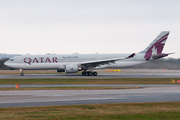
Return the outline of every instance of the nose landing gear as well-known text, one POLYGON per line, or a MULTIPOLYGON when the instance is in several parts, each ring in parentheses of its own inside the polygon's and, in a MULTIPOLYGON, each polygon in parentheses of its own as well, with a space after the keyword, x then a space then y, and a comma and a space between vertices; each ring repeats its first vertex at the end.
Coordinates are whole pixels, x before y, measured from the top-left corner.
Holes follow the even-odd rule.
POLYGON ((23 76, 24 76, 23 69, 20 69, 20 75, 23 76))

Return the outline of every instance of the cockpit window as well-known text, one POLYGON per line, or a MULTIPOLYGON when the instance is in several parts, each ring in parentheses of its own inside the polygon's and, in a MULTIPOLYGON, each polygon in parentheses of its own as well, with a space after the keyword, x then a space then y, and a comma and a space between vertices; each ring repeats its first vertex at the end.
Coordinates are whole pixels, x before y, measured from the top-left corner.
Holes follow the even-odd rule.
POLYGON ((14 59, 9 59, 9 61, 14 61, 14 59))

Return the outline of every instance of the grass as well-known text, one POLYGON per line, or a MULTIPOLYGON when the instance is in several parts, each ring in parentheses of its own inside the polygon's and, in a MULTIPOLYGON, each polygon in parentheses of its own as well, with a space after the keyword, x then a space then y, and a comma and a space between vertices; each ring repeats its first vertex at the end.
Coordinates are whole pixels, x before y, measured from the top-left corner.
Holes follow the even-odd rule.
POLYGON ((0 88, 0 90, 100 90, 115 89, 136 89, 141 87, 29 87, 16 89, 15 87, 13 88, 0 88))
POLYGON ((82 84, 90 84, 94 85, 95 84, 179 84, 177 83, 172 83, 172 80, 178 80, 178 78, 116 78, 118 79, 113 78, 111 79, 0 79, 0 84, 82 84))
POLYGON ((180 102, 160 102, 156 103, 125 103, 107 104, 103 104, 81 105, 76 105, 58 106, 38 107, 34 107, 12 108, 0 108, 0 119, 7 120, 15 120, 13 119, 20 120, 26 119, 29 120, 52 120, 50 119, 59 120, 118 120, 140 120, 138 119, 147 120, 179 120, 180 118, 180 102))

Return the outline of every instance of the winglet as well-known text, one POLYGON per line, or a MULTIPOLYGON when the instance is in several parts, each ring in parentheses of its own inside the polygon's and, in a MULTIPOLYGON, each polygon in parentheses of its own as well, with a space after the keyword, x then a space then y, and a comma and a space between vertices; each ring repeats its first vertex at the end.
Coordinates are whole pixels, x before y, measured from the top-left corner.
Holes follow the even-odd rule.
POLYGON ((133 57, 134 57, 135 53, 134 53, 129 56, 124 59, 127 59, 133 57))

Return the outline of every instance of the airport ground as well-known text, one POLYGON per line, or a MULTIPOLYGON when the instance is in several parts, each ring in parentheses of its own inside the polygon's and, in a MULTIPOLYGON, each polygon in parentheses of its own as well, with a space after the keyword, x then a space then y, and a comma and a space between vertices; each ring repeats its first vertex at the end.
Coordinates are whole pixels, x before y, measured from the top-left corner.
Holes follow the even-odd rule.
POLYGON ((20 119, 20 120, 24 119, 33 120, 53 120, 105 120, 156 120, 179 120, 180 118, 179 111, 180 113, 180 102, 158 102, 156 103, 126 103, 104 104, 99 104, 83 105, 79 105, 57 106, 35 107, 10 108, 0 108, 0 119, 7 120, 12 120, 16 119, 16 120, 20 119))
POLYGON ((49 70, 51 71, 46 70, 40 71, 24 70, 25 75, 23 76, 24 77, 20 76, 20 72, 17 70, 8 71, 10 70, 2 71, 0 71, 0 79, 42 79, 46 78, 53 79, 93 79, 97 78, 95 79, 119 78, 180 78, 180 70, 170 70, 152 69, 122 69, 120 70, 119 69, 115 70, 97 71, 98 72, 98 76, 82 76, 80 72, 72 74, 58 73, 54 70, 49 70))
POLYGON ((73 119, 125 119, 129 120, 136 119, 180 119, 179 111, 180 113, 180 84, 176 81, 180 79, 179 71, 163 70, 131 70, 127 71, 115 72, 100 72, 100 77, 88 77, 90 76, 80 77, 80 73, 68 76, 63 74, 45 73, 40 72, 38 73, 33 73, 31 72, 22 77, 17 73, 1 73, 0 78, 0 119, 73 119), (20 89, 15 89, 15 84, 20 84, 20 89), (127 77, 127 75, 131 75, 131 77, 127 77))

